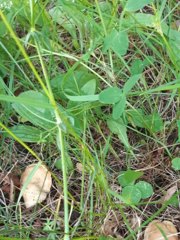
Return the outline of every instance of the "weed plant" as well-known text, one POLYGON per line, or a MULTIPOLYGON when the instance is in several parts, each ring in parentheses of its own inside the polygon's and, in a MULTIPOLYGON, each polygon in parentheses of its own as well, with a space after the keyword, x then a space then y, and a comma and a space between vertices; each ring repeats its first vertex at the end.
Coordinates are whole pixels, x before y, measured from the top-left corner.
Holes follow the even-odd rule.
POLYGON ((178 196, 180 161, 179 147, 180 137, 180 113, 179 109, 180 77, 180 2, 173 0, 145 0, 141 1, 127 0, 97 0, 93 1, 81 0, 58 0, 52 1, 20 0, 0 1, 0 158, 1 162, 0 221, 0 239, 97 239, 101 240, 115 238, 130 240, 141 238, 146 225, 154 219, 172 220, 180 232, 178 196), (4 181, 2 176, 11 174, 19 177, 26 166, 32 163, 45 164, 53 175, 53 186, 47 200, 31 209, 25 209, 22 197, 23 191, 16 189, 13 201, 9 201, 9 196, 3 187, 4 181), (176 186, 176 191, 163 203, 161 199, 172 186, 176 186))

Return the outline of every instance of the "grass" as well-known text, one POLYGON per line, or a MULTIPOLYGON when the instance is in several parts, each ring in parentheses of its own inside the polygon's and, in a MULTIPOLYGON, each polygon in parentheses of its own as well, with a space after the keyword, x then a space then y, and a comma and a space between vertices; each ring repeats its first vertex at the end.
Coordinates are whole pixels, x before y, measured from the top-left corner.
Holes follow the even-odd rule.
POLYGON ((173 170, 171 160, 179 156, 179 116, 180 62, 179 3, 174 0, 153 1, 149 4, 139 6, 131 1, 79 1, 36 1, 32 0, 26 1, 13 0, 11 5, 8 1, 0 2, 0 143, 1 176, 0 239, 109 239, 113 238, 134 239, 141 239, 146 225, 154 219, 171 220, 180 232, 178 214, 179 178, 178 171, 173 170), (25 209, 21 191, 13 179, 19 178, 26 166, 36 162, 45 164, 52 173, 53 185, 50 193, 45 201, 31 209, 25 209), (144 173, 138 180, 150 183, 153 188, 153 195, 134 203, 131 192, 123 199, 123 192, 126 187, 119 183, 119 175, 128 169, 138 172, 144 173), (171 186, 178 186, 173 196, 161 205, 160 200, 171 186), (9 183, 5 182, 7 176, 13 181, 16 189, 13 201, 10 201, 9 183))

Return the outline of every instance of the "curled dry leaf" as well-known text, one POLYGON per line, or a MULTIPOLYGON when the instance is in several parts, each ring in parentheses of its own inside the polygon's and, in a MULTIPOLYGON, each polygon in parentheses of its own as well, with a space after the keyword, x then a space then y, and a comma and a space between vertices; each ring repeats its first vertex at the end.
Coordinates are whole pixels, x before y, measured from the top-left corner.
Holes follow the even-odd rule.
POLYGON ((166 239, 164 237, 165 235, 168 240, 178 240, 177 230, 173 223, 169 221, 163 221, 163 222, 156 220, 154 220, 148 225, 145 231, 144 238, 144 240, 162 240, 166 239))
POLYGON ((166 193, 160 200, 160 201, 162 204, 170 199, 174 194, 177 190, 177 186, 175 184, 174 186, 168 189, 166 193))
MULTIPOLYGON (((50 191, 50 190, 52 183, 51 173, 49 172, 45 166, 40 166, 34 174, 32 178, 25 189, 23 193, 23 196, 26 208, 29 208, 33 206, 37 203, 40 203, 46 199, 47 195, 50 191)), ((32 164, 27 167, 26 168, 21 177, 21 189, 25 183, 29 180, 30 175, 34 168, 35 168, 36 164, 32 164)))

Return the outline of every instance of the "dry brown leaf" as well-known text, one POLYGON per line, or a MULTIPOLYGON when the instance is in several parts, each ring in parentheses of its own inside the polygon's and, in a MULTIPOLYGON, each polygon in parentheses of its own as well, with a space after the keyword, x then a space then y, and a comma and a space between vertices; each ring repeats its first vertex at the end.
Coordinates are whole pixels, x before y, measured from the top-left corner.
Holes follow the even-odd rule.
MULTIPOLYGON (((51 173, 49 172, 45 166, 41 165, 34 174, 32 178, 26 188, 23 193, 23 196, 26 208, 34 207, 33 206, 37 204, 35 203, 40 203, 46 199, 47 195, 50 191, 50 190, 52 183, 51 173)), ((27 167, 26 168, 21 177, 21 189, 25 183, 26 183, 29 176, 36 165, 37 164, 32 164, 27 167)))
POLYGON ((81 173, 82 173, 83 169, 83 165, 81 163, 77 163, 76 166, 77 171, 81 173))
POLYGON ((164 202, 169 200, 177 190, 177 186, 175 184, 174 186, 168 189, 166 193, 160 200, 161 203, 165 203, 164 202))
POLYGON ((15 198, 15 190, 19 189, 20 185, 20 182, 19 177, 11 173, 9 174, 0 173, 0 181, 2 185, 1 189, 3 192, 8 198, 10 203, 13 203, 15 198))
POLYGON ((122 218, 119 213, 114 213, 110 211, 110 212, 104 220, 104 223, 102 227, 101 228, 102 234, 106 236, 116 236, 117 239, 123 239, 121 235, 119 234, 117 230, 118 230, 118 227, 120 227, 122 218))
POLYGON ((163 222, 156 220, 154 220, 148 225, 145 231, 144 238, 144 240, 164 240, 164 239, 163 235, 164 234, 168 240, 178 240, 177 230, 173 223, 169 221, 163 221, 163 222), (163 232, 164 233, 162 234, 161 232, 163 232))

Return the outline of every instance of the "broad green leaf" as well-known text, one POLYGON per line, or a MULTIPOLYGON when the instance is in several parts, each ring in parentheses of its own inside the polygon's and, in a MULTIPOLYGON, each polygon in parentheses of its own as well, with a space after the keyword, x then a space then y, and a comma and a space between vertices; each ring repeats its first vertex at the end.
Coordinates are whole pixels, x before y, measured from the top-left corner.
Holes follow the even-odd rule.
POLYGON ((141 127, 141 128, 145 128, 150 131, 155 133, 161 131, 163 128, 163 121, 159 114, 158 113, 154 113, 149 115, 145 115, 143 111, 144 110, 138 109, 133 109, 131 110, 127 110, 127 118, 130 123, 134 126, 141 127))
POLYGON ((120 100, 122 95, 122 91, 117 87, 110 87, 102 91, 99 95, 99 100, 101 103, 108 104, 112 104, 116 103, 120 100))
POLYGON ((93 79, 89 81, 81 88, 82 93, 83 92, 85 93, 83 94, 91 95, 95 94, 96 90, 96 81, 97 80, 93 79))
POLYGON ((128 14, 122 21, 122 25, 124 29, 131 27, 131 30, 136 32, 137 34, 137 30, 143 28, 143 29, 148 27, 153 28, 155 28, 157 23, 156 22, 156 16, 151 14, 143 13, 130 13, 132 14, 128 14))
MULTIPOLYGON (((8 129, 12 132, 19 138, 24 142, 39 143, 45 142, 47 141, 46 134, 48 134, 43 131, 34 127, 25 125, 17 125, 10 128, 8 129)), ((3 135, 10 137, 12 137, 8 134, 6 133, 3 135)))
POLYGON ((133 19, 135 25, 138 25, 143 27, 146 26, 144 27, 149 27, 154 28, 156 23, 156 16, 151 14, 141 13, 137 13, 135 14, 134 14, 131 16, 133 19))
POLYGON ((50 104, 49 102, 36 101, 38 100, 35 98, 30 97, 28 98, 25 96, 21 94, 18 97, 6 95, 7 94, 0 94, 0 101, 16 103, 25 105, 26 106, 30 106, 40 108, 38 107, 42 108, 40 107, 47 109, 53 109, 53 108, 50 104))
POLYGON ((123 113, 125 109, 126 103, 126 97, 123 93, 121 97, 121 98, 113 107, 113 114, 112 112, 113 119, 117 120, 118 119, 120 118, 123 113))
POLYGON ((177 120, 178 133, 178 142, 180 142, 180 120, 177 120))
POLYGON ((124 188, 123 188, 122 192, 122 196, 123 200, 126 204, 133 205, 135 205, 139 203, 141 199, 141 193, 139 189, 135 186, 134 185, 132 186, 127 186, 124 188))
POLYGON ((144 113, 142 109, 129 109, 131 110, 127 110, 126 113, 127 118, 129 123, 133 125, 135 127, 145 128, 144 115, 144 113))
MULTIPOLYGON (((168 26, 165 22, 164 20, 162 23, 161 21, 161 28, 164 34, 166 35, 168 43, 171 47, 171 51, 173 52, 173 60, 171 55, 169 55, 173 62, 174 61, 175 61, 175 65, 176 63, 177 67, 180 67, 180 53, 179 55, 180 47, 180 31, 178 31, 174 29, 170 26, 168 26)), ((158 29, 157 30, 158 32, 158 29)))
POLYGON ((153 132, 154 133, 161 131, 163 128, 163 121, 159 114, 160 113, 154 113, 150 115, 144 116, 145 126, 148 130, 153 132))
POLYGON ((163 21, 161 26, 162 28, 163 33, 169 38, 172 40, 174 40, 175 44, 176 42, 179 47, 180 37, 180 31, 178 31, 174 29, 170 26, 169 26, 163 21))
POLYGON ((153 0, 127 0, 127 2, 125 6, 125 10, 128 11, 136 11, 143 8, 145 6, 149 4, 153 3, 153 0))
POLYGON ((143 61, 139 59, 135 59, 132 64, 130 69, 131 73, 132 76, 138 74, 142 73, 144 68, 143 61))
POLYGON ((143 60, 143 61, 139 59, 136 59, 133 61, 130 69, 131 73, 132 76, 137 74, 141 74, 143 72, 144 68, 150 65, 151 63, 152 65, 154 61, 153 57, 149 56, 147 57, 143 60))
POLYGON ((99 95, 86 95, 80 96, 82 95, 78 96, 71 96, 66 94, 66 96, 69 100, 77 102, 87 102, 85 101, 89 102, 93 102, 99 100, 99 95))
MULTIPOLYGON (((84 68, 80 68, 80 69, 74 71, 70 70, 65 74, 64 74, 62 83, 61 87, 64 92, 69 95, 72 95, 68 93, 73 93, 73 95, 80 95, 84 95, 85 94, 81 94, 81 88, 90 81, 95 79, 97 84, 97 80, 96 76, 85 69, 84 68)), ((92 94, 87 94, 90 95, 92 94)))
POLYGON ((171 205, 176 208, 179 208, 179 195, 175 195, 171 197, 171 201, 170 204, 171 205))
POLYGON ((121 172, 118 178, 118 181, 121 186, 124 187, 128 185, 133 184, 136 180, 142 176, 143 176, 143 172, 139 171, 130 170, 129 168, 129 170, 121 172))
POLYGON ((123 31, 122 32, 118 32, 116 33, 116 37, 113 39, 111 49, 115 52, 117 56, 124 56, 127 52, 129 45, 129 41, 127 32, 123 31))
POLYGON ((172 161, 172 166, 174 170, 180 170, 180 158, 174 158, 172 161))
MULTIPOLYGON (((67 155, 66 158, 66 163, 67 171, 72 171, 74 168, 71 158, 67 155)), ((57 159, 55 163, 55 166, 58 170, 62 170, 62 160, 61 159, 57 159)))
POLYGON ((46 109, 43 106, 44 103, 48 104, 49 102, 48 98, 41 93, 40 92, 32 91, 27 91, 22 93, 18 96, 21 98, 21 97, 31 102, 32 100, 36 102, 36 104, 37 102, 39 107, 34 106, 25 106, 23 102, 21 103, 13 103, 12 106, 17 113, 22 117, 26 119, 33 124, 47 130, 47 129, 51 129, 56 126, 55 122, 54 113, 52 110, 46 109), (41 105, 42 103, 42 107, 40 107, 41 105))
POLYGON ((143 60, 143 64, 144 68, 150 65, 154 64, 155 60, 153 56, 145 56, 147 57, 143 60))
POLYGON ((127 134, 127 128, 121 119, 116 120, 116 121, 112 119, 109 119, 107 122, 109 128, 112 133, 117 134, 120 140, 125 146, 125 147, 130 148, 130 147, 127 134))
MULTIPOLYGON (((53 92, 53 94, 55 94, 56 99, 65 100, 68 98, 65 95, 65 94, 74 96, 83 95, 92 95, 92 93, 90 94, 88 94, 82 91, 83 86, 85 86, 88 82, 92 81, 90 80, 96 81, 96 85, 98 84, 98 80, 97 80, 95 75, 91 73, 89 73, 86 69, 82 68, 79 69, 74 71, 70 70, 65 74, 59 74, 54 78, 51 80, 51 84, 53 92)), ((93 86, 95 85, 93 82, 93 86)))
POLYGON ((107 51, 108 49, 112 49, 116 54, 118 56, 122 56, 126 54, 128 49, 129 43, 128 35, 126 31, 121 31, 119 32, 115 29, 113 29, 109 35, 105 38, 103 48, 103 52, 107 51))
POLYGON ((99 4, 100 9, 102 12, 107 14, 108 15, 110 14, 108 13, 112 11, 112 6, 110 2, 105 1, 101 1, 97 4, 99 4))
POLYGON ((61 159, 57 159, 55 163, 55 167, 59 170, 63 169, 62 168, 62 164, 61 159))
POLYGON ((126 95, 130 90, 131 92, 131 90, 140 78, 141 76, 141 74, 138 74, 134 75, 128 79, 128 81, 124 84, 123 91, 126 95))
POLYGON ((153 189, 151 184, 147 182, 143 181, 139 181, 135 186, 140 190, 142 199, 145 199, 150 197, 153 193, 153 189))

